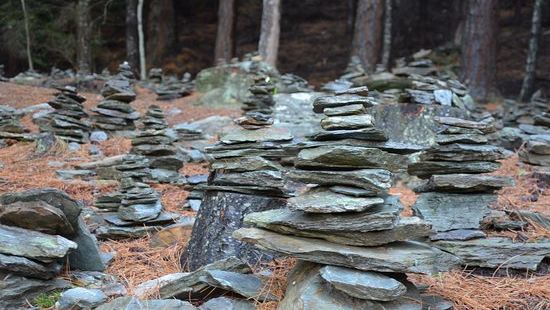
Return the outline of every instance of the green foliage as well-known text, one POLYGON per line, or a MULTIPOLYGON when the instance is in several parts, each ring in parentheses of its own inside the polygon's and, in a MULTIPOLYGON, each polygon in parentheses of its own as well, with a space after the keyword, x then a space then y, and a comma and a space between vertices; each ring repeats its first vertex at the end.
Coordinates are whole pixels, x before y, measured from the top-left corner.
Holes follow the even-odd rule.
POLYGON ((53 291, 39 294, 38 296, 33 299, 32 305, 37 307, 41 309, 50 309, 54 307, 56 302, 59 300, 61 295, 62 291, 58 290, 53 291))

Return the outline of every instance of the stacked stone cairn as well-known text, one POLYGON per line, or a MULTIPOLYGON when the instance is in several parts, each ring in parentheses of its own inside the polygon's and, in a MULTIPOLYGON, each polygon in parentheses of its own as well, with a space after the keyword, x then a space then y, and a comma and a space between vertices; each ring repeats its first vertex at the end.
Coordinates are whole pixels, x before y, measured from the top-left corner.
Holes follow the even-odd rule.
POLYGON ((90 125, 87 120, 88 116, 84 109, 83 104, 86 100, 86 98, 78 94, 75 87, 67 86, 60 88, 56 88, 59 92, 55 94, 54 100, 47 102, 55 110, 48 115, 49 121, 42 124, 41 131, 46 132, 51 132, 62 140, 69 142, 75 142, 81 144, 89 143, 90 125))
POLYGON ((9 106, 0 105, 0 140, 5 139, 9 139, 24 140, 25 134, 28 130, 20 123, 21 114, 15 109, 9 106))
POLYGON ((157 100, 170 100, 179 98, 184 97, 190 95, 194 87, 191 77, 190 73, 186 72, 181 80, 176 76, 174 75, 166 77, 162 77, 161 83, 156 86, 154 91, 158 95, 157 100))
POLYGON ((417 217, 401 217, 402 206, 398 198, 387 195, 394 179, 391 171, 406 169, 406 159, 401 155, 393 154, 372 146, 369 142, 385 140, 384 133, 376 128, 372 116, 365 112, 367 89, 363 87, 350 89, 337 95, 318 98, 314 103, 314 110, 327 115, 321 122, 322 131, 314 136, 313 145, 299 152, 295 161, 296 170, 290 172, 289 177, 295 181, 315 185, 307 191, 288 200, 288 208, 252 213, 245 216, 244 222, 254 228, 242 228, 233 233, 237 239, 255 244, 259 248, 298 258, 298 264, 289 276, 285 298, 279 305, 279 309, 422 309, 422 300, 413 284, 407 281, 405 273, 431 274, 447 270, 458 263, 458 258, 424 243, 410 240, 422 240, 431 233, 430 225, 417 217))
POLYGON ((413 208, 416 215, 431 223, 435 234, 431 236, 431 240, 466 240, 485 236, 480 227, 483 218, 490 213, 490 205, 496 202, 497 196, 496 191, 503 187, 513 185, 513 180, 508 177, 489 175, 484 174, 497 170, 500 166, 497 160, 504 159, 507 152, 503 149, 488 143, 487 135, 495 131, 492 118, 478 122, 449 117, 440 117, 435 119, 442 125, 442 129, 436 137, 436 144, 421 154, 417 162, 409 165, 409 173, 428 180, 414 190, 420 194, 413 208))
POLYGON ((148 158, 151 177, 159 181, 171 183, 178 182, 182 182, 182 179, 178 172, 179 169, 183 167, 183 158, 178 153, 176 147, 172 145, 173 139, 166 132, 168 126, 161 108, 156 105, 151 105, 148 109, 145 116, 142 121, 143 123, 143 130, 136 135, 132 140, 132 146, 131 153, 141 155, 148 158))
POLYGON ((536 166, 549 167, 550 165, 550 109, 547 112, 534 116, 534 125, 520 125, 520 129, 521 129, 528 134, 525 145, 525 148, 521 150, 519 154, 522 161, 536 166))
POLYGON ((119 73, 106 82, 100 93, 104 98, 92 111, 96 113, 94 117, 94 125, 99 129, 112 132, 121 131, 134 130, 135 126, 134 121, 140 118, 140 114, 129 104, 137 98, 133 88, 133 74, 127 63, 124 63, 119 66, 119 73))

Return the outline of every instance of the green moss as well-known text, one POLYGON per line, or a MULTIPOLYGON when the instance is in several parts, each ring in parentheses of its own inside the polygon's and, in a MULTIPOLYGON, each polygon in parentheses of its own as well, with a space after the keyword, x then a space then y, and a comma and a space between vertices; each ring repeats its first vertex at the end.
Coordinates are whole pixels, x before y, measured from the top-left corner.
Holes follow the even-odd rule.
POLYGON ((61 295, 62 291, 58 290, 54 290, 54 291, 47 292, 39 294, 38 296, 33 299, 32 305, 37 307, 41 309, 49 309, 54 307, 56 302, 59 300, 61 295))

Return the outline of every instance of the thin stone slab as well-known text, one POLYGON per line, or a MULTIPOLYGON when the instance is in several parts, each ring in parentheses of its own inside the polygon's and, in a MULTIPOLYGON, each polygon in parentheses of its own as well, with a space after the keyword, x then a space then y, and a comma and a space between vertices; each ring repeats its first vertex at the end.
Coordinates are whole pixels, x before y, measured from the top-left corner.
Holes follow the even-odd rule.
POLYGON ((366 114, 360 115, 338 116, 333 116, 327 117, 322 119, 320 123, 322 128, 329 131, 340 130, 348 130, 366 128, 374 126, 373 119, 372 115, 366 114))
POLYGON ((35 278, 48 280, 53 278, 61 272, 62 268, 62 264, 57 262, 53 262, 48 264, 40 264, 32 260, 28 259, 24 257, 0 254, 0 270, 7 271, 14 274, 24 276, 35 278))
POLYGON ((484 232, 480 230, 470 229, 456 229, 458 230, 453 230, 442 232, 437 233, 431 236, 430 235, 430 240, 434 241, 443 240, 458 240, 462 241, 467 240, 480 238, 484 238, 487 236, 484 232))
MULTIPOLYGON (((144 223, 146 225, 161 225, 172 224, 176 222, 181 216, 180 214, 171 212, 161 212, 158 217, 155 218, 144 223)), ((114 225, 119 226, 133 226, 137 224, 133 221, 127 221, 122 219, 118 217, 117 213, 106 213, 102 215, 102 216, 105 221, 114 225)))
POLYGON ((292 140, 293 136, 289 130, 285 128, 272 126, 273 127, 264 128, 256 130, 239 130, 225 133, 220 136, 220 142, 226 144, 232 144, 252 142, 280 142, 292 140))
POLYGON ((19 201, 5 205, 0 205, 0 224, 28 229, 53 235, 57 234, 67 236, 74 235, 75 231, 64 214, 61 209, 54 207, 43 201, 37 200, 39 201, 19 201))
POLYGON ((431 226, 417 217, 404 217, 397 220, 389 214, 367 214, 354 217, 354 221, 348 224, 347 220, 351 218, 351 213, 343 216, 333 215, 320 216, 308 214, 297 211, 290 211, 286 209, 282 209, 250 214, 243 220, 249 225, 284 234, 304 237, 322 239, 339 244, 359 246, 377 246, 394 242, 427 237, 431 232, 431 226))
POLYGON ((215 287, 218 287, 228 291, 236 293, 246 298, 252 298, 261 301, 274 301, 278 298, 268 292, 263 292, 265 284, 260 278, 254 275, 220 270, 206 270, 202 279, 207 283, 215 287))
POLYGON ((68 281, 58 279, 48 280, 44 280, 33 278, 29 278, 18 276, 14 274, 7 273, 0 271, 0 309, 28 309, 29 307, 28 301, 33 299, 40 294, 43 293, 49 292, 56 289, 64 289, 69 288, 72 284, 68 281))
POLYGON ((442 241, 434 242, 433 245, 460 257, 464 263, 462 265, 504 269, 519 269, 536 270, 544 258, 550 256, 550 239, 544 239, 533 242, 525 243, 519 242, 515 243, 508 238, 492 237, 492 238, 468 240, 469 241, 442 241))
POLYGON ((359 169, 361 170, 347 171, 319 171, 297 170, 293 170, 288 174, 289 178, 299 182, 331 186, 336 185, 352 186, 374 191, 379 194, 383 194, 387 192, 392 185, 392 173, 383 169, 359 169))
POLYGON ((0 253, 11 255, 20 256, 45 262, 50 262, 55 259, 61 258, 66 256, 70 250, 77 248, 77 244, 69 240, 57 235, 50 235, 38 232, 10 226, 0 225, 0 253))
POLYGON ((347 295, 361 299, 383 301, 389 301, 397 299, 406 293, 407 289, 402 283, 386 275, 374 272, 356 270, 342 267, 332 266, 325 266, 320 269, 320 276, 338 290, 343 292, 347 295))
POLYGON ((459 229, 480 229, 480 224, 484 217, 490 213, 490 205, 496 202, 498 195, 488 194, 453 194, 445 193, 429 192, 420 194, 412 208, 415 214, 421 218, 432 224, 433 229, 437 232, 441 232, 459 229))
POLYGON ((500 147, 489 145, 469 144, 453 143, 455 144, 442 145, 431 149, 421 154, 420 159, 426 161, 454 161, 458 162, 467 161, 494 161, 506 158, 506 150, 500 147))
POLYGON ((493 192, 504 187, 514 186, 515 182, 512 178, 503 176, 482 175, 462 174, 448 174, 444 175, 433 175, 427 183, 415 189, 416 192, 428 192, 432 191, 443 192, 469 193, 478 192, 493 192))
POLYGON ((433 175, 446 174, 459 174, 463 173, 470 174, 477 174, 494 172, 500 168, 501 164, 497 162, 477 161, 462 162, 444 161, 420 161, 409 165, 408 170, 409 174, 418 176, 420 178, 428 178, 433 175))
POLYGON ((216 173, 213 178, 211 182, 212 185, 222 185, 229 186, 236 185, 249 186, 253 186, 269 188, 283 188, 283 179, 281 171, 263 170, 258 170, 256 171, 250 171, 238 173, 216 173))
POLYGON ((198 308, 201 310, 255 310, 256 308, 253 302, 249 301, 225 297, 218 297, 209 300, 203 304, 198 308))
POLYGON ((61 310, 84 309, 92 309, 108 301, 108 296, 98 289, 92 289, 77 287, 78 288, 73 288, 63 292, 60 297, 56 309, 61 310))
POLYGON ((273 161, 271 161, 259 156, 249 156, 247 157, 243 157, 232 159, 227 159, 213 162, 210 167, 214 170, 222 170, 225 172, 241 172, 263 170, 281 171, 283 168, 281 165, 273 161))
POLYGON ((375 148, 348 146, 340 146, 336 147, 326 146, 304 149, 298 154, 295 163, 296 167, 304 169, 328 169, 332 168, 337 169, 379 168, 383 168, 391 171, 404 170, 407 166, 407 157, 398 154, 394 154, 375 148))
POLYGON ((322 113, 325 108, 332 108, 350 105, 353 104, 361 104, 366 107, 372 106, 376 104, 371 98, 366 97, 354 94, 343 94, 336 96, 324 96, 318 97, 314 100, 313 105, 313 111, 316 113, 322 113))
POLYGON ((135 239, 144 237, 154 233, 162 229, 162 226, 129 226, 125 227, 110 225, 103 225, 96 229, 95 234, 98 239, 102 240, 106 240, 113 239, 111 240, 131 239, 135 239))
POLYGON ((369 197, 376 196, 376 192, 375 192, 371 190, 366 190, 361 188, 345 186, 332 186, 329 188, 332 192, 354 197, 369 197))
POLYGON ((315 133, 309 136, 309 139, 316 141, 327 141, 347 139, 351 139, 373 141, 387 141, 388 139, 386 135, 382 130, 372 127, 368 128, 364 128, 351 130, 323 130, 315 133))
POLYGON ((416 242, 397 242, 381 247, 357 247, 337 244, 317 239, 305 238, 283 235, 256 228, 242 228, 234 232, 234 237, 240 240, 251 243, 260 248, 270 250, 295 257, 299 259, 318 263, 341 266, 362 270, 385 272, 432 274, 449 270, 457 265, 460 261, 457 257, 424 244, 416 242))
POLYGON ((315 189, 299 196, 288 199, 288 204, 291 209, 311 213, 331 213, 354 212, 359 212, 364 211, 376 205, 384 203, 384 199, 377 197, 364 198, 362 197, 352 197, 332 192, 332 191, 324 189, 315 189))
POLYGON ((436 117, 435 120, 441 124, 451 126, 472 129, 476 129, 481 131, 485 133, 491 133, 495 131, 495 127, 491 123, 487 122, 479 122, 467 120, 462 119, 453 117, 436 117))
POLYGON ((351 104, 353 105, 341 106, 343 107, 325 108, 323 111, 324 114, 328 116, 336 116, 355 115, 367 113, 365 107, 361 104, 351 104))
POLYGON ((127 221, 140 222, 144 222, 152 220, 158 217, 162 210, 162 205, 159 199, 156 203, 146 204, 138 204, 124 205, 119 207, 118 212, 119 217, 123 220, 127 221))
POLYGON ((448 134, 446 135, 437 135, 435 138, 435 142, 441 145, 457 143, 476 144, 484 144, 489 142, 486 136, 477 134, 448 134))

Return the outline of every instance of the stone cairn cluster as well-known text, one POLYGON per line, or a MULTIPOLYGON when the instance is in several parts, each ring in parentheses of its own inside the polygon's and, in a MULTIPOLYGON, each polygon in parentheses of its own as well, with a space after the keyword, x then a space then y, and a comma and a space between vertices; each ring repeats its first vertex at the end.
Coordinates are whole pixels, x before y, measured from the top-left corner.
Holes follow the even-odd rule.
POLYGON ((1 134, 0 138, 4 138, 4 135, 11 136, 8 134, 22 134, 28 131, 24 128, 20 122, 21 114, 15 109, 11 107, 2 105, 0 107, 0 134, 1 134))
POLYGON ((88 115, 84 110, 83 104, 86 100, 86 98, 78 94, 76 88, 71 86, 67 86, 60 88, 56 88, 59 92, 55 94, 54 100, 49 101, 48 104, 55 109, 52 113, 48 114, 49 121, 42 123, 40 130, 46 132, 51 132, 62 140, 69 142, 75 142, 81 144, 89 143, 89 138, 91 126, 87 120, 88 115))
POLYGON ((63 272, 63 266, 68 262, 72 270, 81 270, 102 271, 105 267, 95 240, 89 232, 80 216, 82 206, 63 192, 53 189, 37 189, 16 193, 6 193, 0 196, 0 276, 2 280, 2 288, 0 292, 0 309, 23 309, 28 307, 27 302, 40 293, 70 286, 65 280, 53 279, 63 272))
POLYGON ((519 155, 521 160, 527 163, 538 166, 549 167, 550 165, 550 109, 547 112, 534 116, 534 125, 520 125, 520 129, 524 131, 528 136, 524 149, 520 151, 519 155))
POLYGON ((94 126, 102 130, 109 131, 119 131, 134 130, 135 126, 134 122, 139 119, 140 115, 129 103, 135 100, 136 94, 133 89, 133 80, 134 76, 128 63, 124 63, 119 66, 119 73, 108 80, 105 84, 100 93, 104 98, 92 111, 98 114, 93 117, 94 122, 94 126))
POLYGON ((254 79, 254 83, 250 86, 249 91, 252 94, 246 98, 243 103, 243 108, 244 113, 243 116, 237 119, 236 123, 242 127, 249 130, 264 128, 273 124, 272 111, 274 105, 273 94, 275 90, 275 86, 267 75, 259 74, 254 79))
POLYGON ((321 120, 322 131, 312 136, 312 144, 298 153, 295 162, 296 170, 289 172, 289 179, 316 186, 301 194, 288 200, 288 208, 251 213, 245 216, 244 222, 254 228, 242 228, 233 233, 237 239, 254 244, 258 247, 295 257, 300 261, 290 275, 285 299, 279 304, 279 309, 296 309, 297 303, 306 309, 421 309, 420 297, 412 284, 406 280, 406 273, 432 274, 452 268, 459 262, 458 258, 421 242, 409 241, 427 237, 431 233, 430 225, 417 217, 401 217, 402 206, 398 198, 387 195, 394 179, 392 172, 406 169, 407 163, 404 156, 387 152, 371 145, 384 140, 384 133, 375 127, 373 117, 364 111, 368 104, 366 87, 349 89, 336 95, 317 98, 314 103, 314 110, 327 116, 321 120))
POLYGON ((184 97, 190 95, 194 87, 194 83, 192 80, 191 74, 187 72, 183 75, 182 79, 178 79, 178 77, 174 75, 168 77, 164 76, 161 68, 152 68, 149 72, 149 81, 153 83, 154 90, 157 95, 157 100, 170 100, 179 98, 184 97))
POLYGON ((513 181, 510 177, 488 175, 484 174, 497 170, 501 165, 496 161, 506 157, 506 151, 499 147, 489 144, 487 135, 495 131, 492 117, 478 122, 449 117, 440 117, 435 119, 442 125, 442 129, 436 137, 436 144, 421 154, 418 161, 409 166, 409 173, 428 180, 414 190, 420 194, 413 208, 416 215, 431 223, 435 234, 431 236, 431 240, 465 240, 485 237, 485 233, 481 229, 480 225, 482 221, 491 211, 490 207, 497 199, 496 191, 503 187, 513 185, 513 181))
POLYGON ((132 140, 132 148, 130 153, 141 155, 147 157, 152 179, 159 181, 165 181, 169 183, 175 183, 182 180, 178 172, 183 166, 183 160, 182 156, 178 155, 177 148, 172 144, 174 139, 165 132, 168 126, 161 108, 157 105, 151 105, 148 109, 145 116, 142 121, 143 123, 143 130, 138 133, 132 140))

